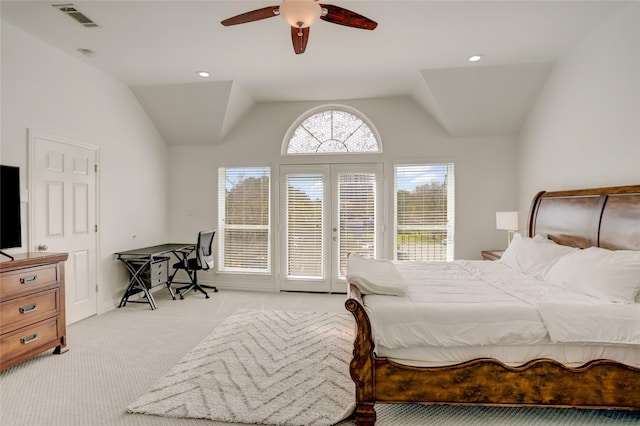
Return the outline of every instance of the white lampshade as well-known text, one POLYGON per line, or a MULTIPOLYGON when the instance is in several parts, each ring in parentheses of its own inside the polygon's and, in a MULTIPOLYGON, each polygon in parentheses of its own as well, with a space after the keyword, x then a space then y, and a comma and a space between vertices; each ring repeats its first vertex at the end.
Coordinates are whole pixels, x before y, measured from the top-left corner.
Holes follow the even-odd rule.
POLYGON ((511 211, 507 212, 496 212, 496 229, 503 230, 516 231, 520 229, 521 225, 523 225, 520 220, 521 216, 520 212, 516 211, 511 211))
POLYGON ((525 218, 523 212, 513 211, 507 212, 496 212, 496 228, 500 230, 508 230, 508 244, 510 244, 513 238, 515 232, 525 225, 525 218))
POLYGON ((322 14, 322 10, 319 4, 316 0, 283 0, 279 8, 279 13, 289 24, 291 26, 298 28, 305 28, 310 26, 318 20, 322 14))

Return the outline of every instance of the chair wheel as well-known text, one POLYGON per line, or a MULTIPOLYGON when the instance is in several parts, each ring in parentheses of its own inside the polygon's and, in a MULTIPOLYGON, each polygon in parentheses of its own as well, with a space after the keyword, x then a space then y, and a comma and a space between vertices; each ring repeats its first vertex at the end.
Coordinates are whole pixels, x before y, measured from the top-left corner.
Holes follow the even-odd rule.
POLYGON ((183 300, 184 300, 184 295, 180 294, 180 299, 183 300))
POLYGON ((207 294, 206 296, 205 294, 205 298, 208 299, 211 297, 207 294))
POLYGON ((217 287, 216 289, 215 287, 214 292, 216 292, 217 294, 218 290, 217 287))

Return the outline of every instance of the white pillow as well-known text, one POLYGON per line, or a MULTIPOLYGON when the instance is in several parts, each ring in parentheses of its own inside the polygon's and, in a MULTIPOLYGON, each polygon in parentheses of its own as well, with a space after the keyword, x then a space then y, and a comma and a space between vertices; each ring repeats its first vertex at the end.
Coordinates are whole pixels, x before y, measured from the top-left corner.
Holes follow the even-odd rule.
POLYGON ((560 259, 544 276, 545 280, 553 284, 561 286, 569 290, 595 297, 607 301, 632 303, 637 302, 640 295, 640 251, 622 250, 609 250, 595 247, 591 247, 577 252, 560 259))
POLYGON ((511 243, 502 256, 500 261, 513 269, 537 278, 542 278, 543 274, 549 270, 560 258, 574 252, 580 249, 547 242, 541 237, 531 238, 522 236, 518 233, 516 233, 511 243))
POLYGON ((355 253, 351 253, 348 258, 347 271, 346 278, 348 282, 357 285, 362 294, 378 294, 398 296, 404 296, 407 291, 407 287, 401 275, 397 270, 393 262, 386 260, 366 259, 355 253))

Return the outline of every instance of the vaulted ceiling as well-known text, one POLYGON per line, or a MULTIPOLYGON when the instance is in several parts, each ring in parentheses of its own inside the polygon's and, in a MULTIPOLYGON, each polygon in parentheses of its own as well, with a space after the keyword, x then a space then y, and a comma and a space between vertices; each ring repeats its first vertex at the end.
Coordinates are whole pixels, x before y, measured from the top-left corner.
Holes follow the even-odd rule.
POLYGON ((122 81, 130 87, 169 144, 218 144, 256 102, 340 100, 410 95, 453 136, 515 135, 557 61, 603 22, 630 5, 629 1, 515 1, 326 0, 330 3, 361 14, 379 23, 374 32, 319 21, 312 25, 305 54, 294 54, 289 25, 279 17, 224 28, 219 21, 244 12, 278 4, 271 1, 212 0, 206 1, 74 1, 73 6, 98 26, 86 27, 51 5, 66 3, 50 1, 1 1, 1 18, 122 81), (474 63, 467 61, 472 54, 484 54, 483 60, 474 63), (210 72, 208 79, 196 75, 201 69, 210 72))

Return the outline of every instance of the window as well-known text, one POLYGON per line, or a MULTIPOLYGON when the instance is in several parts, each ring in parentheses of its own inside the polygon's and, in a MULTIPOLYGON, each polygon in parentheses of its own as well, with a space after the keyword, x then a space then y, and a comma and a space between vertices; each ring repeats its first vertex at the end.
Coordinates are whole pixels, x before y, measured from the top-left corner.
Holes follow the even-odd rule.
POLYGON ((454 259, 454 174, 453 164, 424 164, 420 165, 395 165, 395 247, 396 258, 401 260, 440 261, 449 261, 454 259))
POLYGON ((374 133, 371 126, 364 122, 364 118, 359 117, 355 111, 351 112, 342 107, 339 109, 325 109, 319 112, 313 112, 305 118, 293 129, 287 142, 286 154, 319 154, 342 153, 360 153, 381 152, 378 138, 374 133))
POLYGON ((239 167, 235 168, 219 168, 219 174, 218 203, 219 213, 218 238, 219 244, 218 257, 219 271, 236 272, 248 272, 269 273, 271 269, 270 202, 270 169, 266 167, 239 167))

